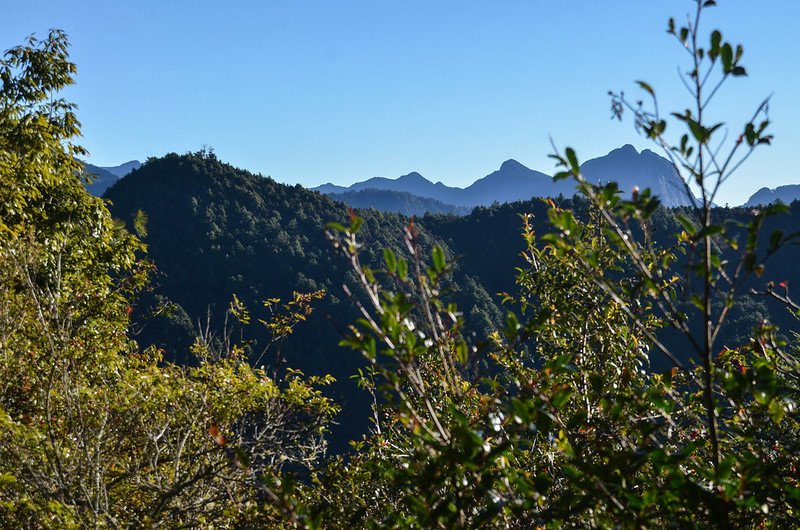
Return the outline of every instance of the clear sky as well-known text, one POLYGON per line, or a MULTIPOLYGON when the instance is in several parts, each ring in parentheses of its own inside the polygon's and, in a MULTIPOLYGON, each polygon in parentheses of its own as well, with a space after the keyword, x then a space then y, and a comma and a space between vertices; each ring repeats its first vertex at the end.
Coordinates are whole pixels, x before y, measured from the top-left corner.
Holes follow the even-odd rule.
MULTIPOLYGON (((505 159, 513 158, 534 169, 552 174, 549 139, 575 147, 581 159, 593 158, 628 142, 640 149, 652 146, 636 135, 631 125, 610 120, 608 89, 623 89, 634 94, 633 80, 647 79, 661 95, 662 108, 680 110, 689 103, 675 71, 686 55, 665 31, 668 16, 683 20, 694 2, 687 0, 403 0, 265 0, 248 2, 168 0, 125 1, 5 0, 0 21, 0 49, 20 44, 27 35, 56 27, 68 31, 72 44, 72 57, 79 67, 78 84, 65 95, 79 104, 85 144, 94 164, 107 165, 211 146, 222 160, 281 181, 312 186, 328 181, 344 185, 373 176, 395 177, 413 171, 451 185, 464 186, 498 168, 505 159)), ((740 204, 760 187, 800 182, 800 44, 797 39, 800 0, 717 0, 720 6, 707 12, 706 28, 721 28, 726 38, 746 45, 743 62, 751 76, 731 82, 717 100, 721 116, 743 120, 771 92, 774 145, 754 155, 724 191, 720 203, 740 204)))

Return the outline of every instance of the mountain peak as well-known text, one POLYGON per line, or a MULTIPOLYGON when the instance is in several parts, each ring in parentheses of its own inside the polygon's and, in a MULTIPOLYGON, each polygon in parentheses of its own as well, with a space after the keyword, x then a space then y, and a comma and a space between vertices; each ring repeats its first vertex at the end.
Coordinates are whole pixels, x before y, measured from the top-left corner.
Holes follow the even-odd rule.
POLYGON ((640 154, 632 144, 626 144, 621 147, 613 150, 606 156, 622 155, 629 156, 637 156, 640 154))
MULTIPOLYGON (((548 175, 531 169, 514 159, 507 159, 493 172, 475 181, 465 188, 450 187, 440 182, 433 183, 417 172, 412 172, 395 179, 377 177, 342 188, 334 190, 332 186, 324 186, 316 189, 325 193, 375 189, 409 193, 418 197, 434 199, 448 205, 463 207, 487 206, 495 202, 509 202, 545 196, 556 197, 560 195, 571 196, 575 193, 575 185, 571 180, 556 182, 548 175)), ((593 183, 605 183, 616 181, 622 190, 630 190, 637 186, 651 189, 658 194, 665 205, 676 206, 691 204, 684 183, 672 162, 647 149, 640 153, 632 144, 625 144, 604 156, 587 161, 581 166, 585 177, 593 183)))
POLYGON ((412 172, 408 174, 403 175, 396 180, 400 181, 413 182, 420 182, 418 183, 426 182, 430 182, 419 173, 417 172, 412 172))
POLYGON ((502 163, 500 167, 500 171, 508 171, 522 169, 528 169, 524 165, 517 161, 513 159, 509 159, 502 163))
POLYGON ((800 199, 800 185, 790 185, 779 186, 773 189, 767 187, 763 187, 750 197, 748 201, 743 206, 748 207, 752 207, 771 204, 778 201, 788 204, 800 199))
POLYGON ((142 164, 137 160, 132 160, 116 166, 103 168, 120 178, 124 177, 129 173, 139 168, 142 164))
POLYGON ((651 188, 654 194, 658 195, 664 205, 671 206, 680 206, 689 205, 691 201, 680 175, 671 161, 645 148, 640 154, 630 143, 613 150, 608 155, 583 162, 581 167, 582 173, 590 182, 604 184, 615 180, 621 190, 631 190, 635 187, 644 188, 651 188))

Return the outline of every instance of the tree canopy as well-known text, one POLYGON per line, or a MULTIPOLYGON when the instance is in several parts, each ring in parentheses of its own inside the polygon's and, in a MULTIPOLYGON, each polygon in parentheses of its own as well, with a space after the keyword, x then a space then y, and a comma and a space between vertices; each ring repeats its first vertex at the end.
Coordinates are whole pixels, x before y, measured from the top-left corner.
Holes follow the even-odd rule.
POLYGON ((700 19, 716 2, 700 0, 685 26, 668 21, 668 32, 690 57, 684 80, 691 96, 686 110, 662 116, 654 88, 640 80, 643 102, 610 93, 614 117, 633 116, 635 128, 661 148, 700 195, 692 207, 666 212, 648 189, 623 194, 614 183, 592 184, 583 177, 575 149, 556 150, 557 179, 573 179, 582 198, 481 208, 464 218, 424 217, 422 221, 374 212, 346 212, 332 200, 224 165, 209 151, 153 159, 111 188, 106 196, 122 221, 114 221, 105 201, 84 191, 75 107, 57 96, 74 79, 66 36, 58 30, 7 52, 0 65, 0 524, 7 528, 563 528, 791 528, 800 520, 799 375, 796 339, 781 333, 769 313, 780 306, 783 320, 800 315, 786 282, 768 279, 774 257, 797 239, 786 205, 734 211, 713 208, 718 190, 754 150, 771 143, 766 101, 731 139, 707 119, 719 89, 745 73, 743 46, 725 41, 721 32, 700 33, 700 19), (341 407, 324 393, 335 378, 323 373, 305 374, 293 368, 307 339, 296 339, 315 311, 342 312, 349 322, 336 339, 362 361, 350 365, 371 421, 345 454, 326 455, 326 444, 341 407), (192 331, 183 352, 171 341, 146 345, 133 309, 156 266, 169 270, 151 304, 166 312, 171 298, 183 295, 184 313, 163 329, 190 331, 185 321, 213 304, 208 318, 192 331), (515 275, 505 279, 497 258, 509 249, 517 256, 515 275), (312 237, 326 237, 330 252, 310 243, 312 237), (502 291, 501 310, 486 292, 502 291), (340 295, 333 294, 334 282, 345 282, 340 295))
MULTIPOLYGON (((319 390, 330 378, 308 378, 294 372, 277 382, 245 361, 240 344, 200 336, 191 350, 199 362, 192 368, 163 363, 158 349, 140 350, 130 337, 131 298, 144 287, 149 266, 142 258, 145 246, 111 217, 103 201, 86 193, 80 180, 81 164, 74 158, 84 151, 71 142, 80 134, 73 106, 55 95, 73 80, 75 66, 68 60, 66 35, 55 30, 41 41, 31 37, 26 44, 8 51, 0 66, 0 189, 0 512, 0 526, 7 528, 106 528, 192 525, 229 527, 244 520, 268 526, 283 517, 277 503, 263 504, 262 497, 273 495, 268 482, 284 465, 309 466, 324 452, 326 426, 337 409, 319 390)), ((277 336, 292 332, 284 327, 272 328, 277 336)))

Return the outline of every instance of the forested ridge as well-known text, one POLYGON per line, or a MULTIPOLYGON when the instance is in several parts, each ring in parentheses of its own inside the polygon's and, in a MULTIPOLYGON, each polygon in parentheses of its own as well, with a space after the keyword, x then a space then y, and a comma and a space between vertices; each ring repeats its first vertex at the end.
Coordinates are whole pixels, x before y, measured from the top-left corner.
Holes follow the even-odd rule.
POLYGON ((419 218, 350 208, 325 196, 226 165, 209 150, 152 158, 112 186, 102 199, 88 193, 76 106, 59 96, 76 75, 66 34, 54 29, 45 37, 32 36, 0 60, 0 528, 509 528, 794 528, 800 520, 800 361, 796 332, 800 306, 792 297, 800 280, 794 270, 800 238, 800 204, 734 209, 715 208, 719 189, 754 152, 771 144, 768 97, 731 136, 704 114, 720 87, 746 75, 743 46, 700 31, 700 20, 717 2, 700 0, 684 24, 668 20, 667 32, 689 56, 689 68, 678 70, 690 95, 686 110, 661 117, 654 87, 639 80, 642 102, 611 91, 612 114, 660 146, 682 176, 690 206, 668 210, 649 189, 621 190, 614 181, 599 183, 586 178, 576 149, 554 147, 555 179, 577 189, 578 196, 478 207, 466 216, 428 215, 419 218))
MULTIPOLYGON (((208 152, 152 158, 143 167, 118 182, 106 194, 112 214, 132 227, 138 211, 146 213, 148 255, 157 268, 151 291, 144 295, 135 312, 139 343, 159 345, 174 362, 192 362, 188 351, 199 324, 204 326, 210 313, 212 326, 221 327, 233 293, 255 311, 267 297, 291 298, 293 292, 327 291, 325 297, 315 304, 316 311, 283 345, 283 365, 316 375, 333 374, 337 380, 333 392, 346 409, 334 430, 335 450, 341 451, 367 428, 369 396, 356 388, 350 377, 365 363, 361 357, 337 345, 348 325, 359 313, 341 288, 356 279, 348 265, 334 256, 323 231, 330 221, 346 222, 349 207, 329 197, 230 166, 208 152), (174 303, 162 315, 154 316, 154 310, 167 301, 174 303)), ((467 330, 480 342, 486 342, 489 332, 505 322, 501 294, 517 292, 514 270, 524 264, 523 215, 530 215, 531 229, 542 234, 550 230, 547 200, 536 198, 526 201, 476 208, 469 215, 429 215, 413 218, 425 249, 438 243, 455 262, 448 300, 457 302, 465 313, 467 330)), ((718 340, 731 348, 746 341, 763 318, 768 318, 786 333, 800 329, 792 313, 764 297, 742 296, 718 340)), ((360 232, 364 242, 363 263, 376 265, 383 261, 381 248, 401 249, 400 235, 413 217, 366 209, 357 212, 365 220, 360 232)), ((800 272, 790 265, 800 254, 800 248, 788 245, 763 276, 752 278, 748 288, 762 288, 769 282, 800 286, 800 272)), ((650 222, 653 238, 666 246, 673 244, 680 224, 676 216, 682 210, 660 209, 650 222)), ((731 226, 732 236, 741 239, 754 209, 716 209, 714 216, 731 226)), ((800 230, 800 203, 793 205, 786 214, 771 219, 765 230, 781 229, 789 234, 800 230)), ((589 206, 583 198, 556 199, 559 205, 585 218, 589 206)), ((689 347, 665 331, 661 340, 672 341, 683 359, 691 358, 689 347)), ((266 332, 253 329, 251 355, 258 356, 266 332)), ((659 370, 670 368, 657 354, 652 361, 659 370)), ((274 355, 261 361, 274 364, 274 355)))
POLYGON ((337 201, 343 202, 355 208, 372 208, 382 211, 393 211, 408 216, 420 216, 427 213, 464 214, 468 212, 469 208, 456 206, 444 203, 438 200, 426 197, 421 197, 407 192, 377 189, 365 189, 354 191, 347 191, 339 193, 327 193, 331 198, 337 201))
MULTIPOLYGON (((117 182, 105 195, 112 214, 132 227, 139 210, 146 215, 148 255, 157 268, 151 291, 145 292, 134 316, 138 323, 138 342, 162 347, 169 359, 183 363, 193 361, 188 351, 199 323, 205 325, 210 312, 212 327, 221 328, 233 294, 258 316, 264 316, 263 301, 269 298, 291 299, 293 293, 325 290, 326 295, 315 304, 315 312, 282 346, 283 368, 292 367, 314 375, 332 374, 339 382, 334 391, 346 410, 335 429, 339 451, 367 428, 369 397, 357 390, 351 378, 364 363, 362 358, 338 346, 350 322, 360 315, 341 289, 343 284, 353 282, 355 275, 347 264, 333 254, 324 232, 326 224, 333 221, 345 222, 348 218, 348 207, 317 192, 277 183, 272 179, 232 167, 208 152, 182 155, 173 154, 148 160, 144 166, 117 182), (167 309, 154 316, 156 309, 167 309)), ((384 246, 400 249, 402 228, 410 222, 408 216, 365 209, 362 232, 370 243, 364 250, 364 263, 380 263, 384 246)), ((482 334, 502 321, 496 298, 488 294, 475 279, 458 273, 454 277, 453 298, 469 307, 482 334)), ((266 339, 266 330, 253 329, 251 355, 258 358, 266 339)), ((443 242, 422 227, 420 238, 426 248, 443 242)), ((274 353, 261 361, 270 367, 276 360, 274 353)))

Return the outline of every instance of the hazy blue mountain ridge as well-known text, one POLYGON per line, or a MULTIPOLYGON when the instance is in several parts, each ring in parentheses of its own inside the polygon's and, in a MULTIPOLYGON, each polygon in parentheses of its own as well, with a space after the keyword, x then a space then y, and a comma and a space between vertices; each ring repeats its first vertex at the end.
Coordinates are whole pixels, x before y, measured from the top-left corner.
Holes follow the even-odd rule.
POLYGON ((87 191, 96 196, 101 196, 106 190, 120 179, 132 171, 141 167, 141 163, 137 160, 133 160, 117 166, 107 167, 102 167, 84 162, 84 173, 90 176, 91 182, 86 185, 87 191))
POLYGON ((438 200, 413 194, 408 192, 377 189, 364 189, 362 190, 353 190, 337 193, 326 193, 331 199, 343 202, 354 208, 373 208, 383 212, 397 212, 407 216, 421 216, 427 213, 436 214, 447 214, 464 215, 469 213, 470 208, 446 204, 438 200))
POLYGON ((478 206, 487 206, 497 202, 502 203, 528 199, 532 197, 548 196, 555 190, 554 196, 563 193, 571 194, 572 184, 568 182, 553 183, 551 177, 543 173, 532 170, 513 159, 503 163, 498 170, 474 182, 466 188, 452 187, 439 182, 433 183, 417 172, 413 172, 395 179, 376 177, 345 187, 330 184, 326 184, 312 189, 327 194, 338 194, 369 189, 395 191, 408 193, 424 198, 430 198, 445 204, 468 209, 478 206))
POLYGON ((394 179, 379 177, 374 177, 362 182, 358 182, 340 191, 340 193, 349 191, 378 190, 383 190, 408 193, 421 197, 433 199, 446 204, 460 205, 459 196, 465 191, 460 188, 447 186, 439 182, 434 184, 417 172, 412 172, 394 179))
POLYGON ((780 201, 786 204, 790 204, 796 200, 800 200, 800 185, 794 184, 781 186, 773 189, 765 187, 762 188, 752 195, 744 205, 746 207, 753 207, 763 205, 767 205, 775 202, 780 201))
POLYGON ((112 185, 119 179, 116 175, 103 168, 89 164, 84 164, 84 174, 90 181, 85 184, 86 189, 93 195, 100 196, 112 185))
MULTIPOLYGON (((572 180, 555 181, 547 174, 530 169, 516 160, 511 159, 504 162, 499 169, 463 188, 446 186, 439 181, 435 184, 418 173, 413 172, 395 179, 376 177, 346 187, 329 184, 325 184, 314 189, 326 194, 338 194, 369 189, 384 190, 409 193, 424 198, 434 199, 443 203, 466 208, 490 205, 494 203, 506 203, 540 197, 573 196, 576 187, 572 180)), ((601 157, 589 160, 580 167, 584 175, 590 182, 601 183, 616 181, 625 195, 629 196, 634 186, 651 189, 666 206, 686 206, 692 203, 678 171, 670 161, 649 150, 643 150, 640 154, 632 145, 626 145, 601 157)), ((390 208, 384 201, 380 209, 390 208)), ((401 211, 398 205, 393 211, 401 211)))
POLYGON ((574 195, 574 183, 569 180, 554 182, 551 176, 528 168, 515 160, 511 159, 504 162, 498 170, 478 180, 463 190, 462 206, 487 206, 496 202, 505 203, 529 199, 533 197, 556 197, 561 194, 568 196, 574 195))
POLYGON ((683 181, 672 162, 665 158, 647 149, 639 153, 630 143, 620 148, 613 150, 607 155, 586 161, 581 166, 581 172, 590 182, 601 183, 616 182, 625 195, 629 196, 636 185, 641 189, 648 188, 667 206, 688 206, 692 204, 683 181))
POLYGON ((126 175, 132 171, 140 168, 142 164, 137 160, 132 160, 125 163, 121 164, 117 166, 107 167, 101 167, 104 169, 115 175, 120 178, 124 177, 126 175))
MULTIPOLYGON (((432 182, 416 171, 395 178, 375 177, 346 186, 328 183, 311 189, 334 197, 354 207, 400 212, 406 215, 420 215, 427 212, 462 214, 477 206, 488 206, 494 203, 507 203, 539 197, 573 196, 575 189, 574 181, 568 179, 554 182, 550 175, 528 168, 516 160, 508 159, 495 171, 464 188, 448 186, 440 182, 432 182)), ((595 183, 617 182, 624 195, 629 196, 634 187, 649 188, 669 207, 691 205, 691 199, 677 170, 669 160, 647 149, 640 153, 631 145, 626 145, 603 156, 588 160, 581 167, 582 172, 589 181, 595 183)), ((92 194, 100 195, 122 176, 142 165, 135 160, 113 167, 100 167, 86 164, 86 171, 97 177, 87 188, 92 194)), ((800 196, 800 186, 790 194, 791 185, 778 188, 785 196, 781 199, 788 203, 800 196)), ((770 202, 774 200, 765 189, 759 191, 758 202, 770 202)))

